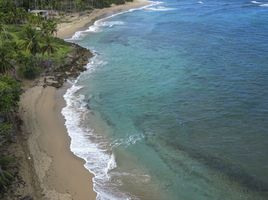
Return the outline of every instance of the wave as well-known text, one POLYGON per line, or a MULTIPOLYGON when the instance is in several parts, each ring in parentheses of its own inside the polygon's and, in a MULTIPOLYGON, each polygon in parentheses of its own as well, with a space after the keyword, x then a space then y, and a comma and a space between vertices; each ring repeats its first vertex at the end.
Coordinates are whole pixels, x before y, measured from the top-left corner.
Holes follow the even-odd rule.
POLYGON ((116 168, 117 166, 115 158, 115 156, 113 153, 110 157, 110 159, 107 166, 106 170, 106 174, 108 177, 109 179, 109 172, 116 168))
POLYGON ((268 3, 264 3, 266 4, 261 4, 258 6, 264 7, 268 7, 268 3))
POLYGON ((251 1, 251 3, 256 4, 261 4, 261 2, 255 1, 251 1))
MULTIPOLYGON (((85 116, 89 115, 90 111, 88 108, 87 100, 84 95, 78 94, 84 87, 78 84, 78 80, 80 80, 84 77, 82 75, 86 73, 91 73, 99 67, 106 64, 100 57, 98 53, 94 51, 92 51, 94 55, 86 66, 87 70, 80 75, 73 83, 69 81, 72 85, 67 91, 64 96, 67 105, 62 109, 62 113, 65 119, 65 124, 68 133, 71 139, 70 150, 77 156, 85 160, 85 168, 94 174, 93 185, 94 190, 97 194, 97 200, 111 200, 115 199, 117 200, 134 199, 131 195, 123 193, 117 189, 119 183, 114 183, 111 179, 110 173, 117 167, 115 155, 112 152, 112 148, 107 138, 103 136, 96 134, 93 129, 83 126, 85 116)), ((118 21, 105 22, 99 21, 96 25, 108 27, 115 25, 122 25, 125 23, 118 21)), ((130 137, 127 143, 135 143, 135 138, 130 137)), ((79 36, 80 32, 75 35, 79 36)))
MULTIPOLYGON (((97 194, 97 199, 103 200, 110 199, 126 199, 129 197, 126 195, 121 193, 109 183, 109 173, 112 169, 116 168, 116 162, 114 156, 109 149, 109 145, 108 140, 104 137, 95 133, 93 129, 87 128, 82 125, 85 114, 86 116, 90 112, 87 108, 86 100, 84 95, 78 95, 78 92, 84 87, 78 85, 77 81, 81 76, 81 74, 73 84, 71 88, 69 88, 64 96, 66 103, 66 107, 63 108, 62 113, 65 119, 65 125, 67 129, 69 135, 71 139, 71 143, 70 148, 73 153, 86 161, 85 168, 94 174, 93 182, 94 188, 97 194)), ((87 66, 88 70, 83 73, 89 73, 95 70, 98 66, 104 64, 99 59, 96 54, 91 60, 87 66)))
POLYGON ((203 1, 199 1, 196 3, 200 4, 204 4, 204 2, 203 1))
POLYGON ((106 27, 112 27, 116 25, 124 25, 125 23, 121 21, 103 21, 105 22, 100 22, 99 26, 106 27))
POLYGON ((111 143, 112 148, 115 148, 119 146, 122 146, 126 148, 131 145, 133 145, 140 141, 141 141, 146 137, 142 134, 132 134, 134 135, 130 135, 125 138, 116 139, 116 140, 111 143))
POLYGON ((162 6, 158 6, 156 7, 152 7, 146 8, 146 10, 153 11, 169 11, 176 10, 176 8, 170 8, 162 6))
POLYGON ((78 31, 71 37, 73 38, 67 39, 65 40, 69 41, 78 40, 80 39, 84 36, 91 32, 92 33, 100 32, 102 27, 107 27, 111 28, 118 25, 124 25, 124 22, 120 21, 104 21, 100 20, 98 21, 97 21, 91 26, 87 29, 83 31, 78 31))
MULTIPOLYGON (((96 134, 94 130, 83 126, 83 120, 90 112, 84 95, 78 95, 78 92, 84 88, 77 82, 82 78, 82 74, 94 72, 93 71, 98 67, 105 64, 99 57, 97 53, 93 51, 94 57, 90 59, 86 67, 88 69, 80 75, 75 81, 71 83, 73 85, 67 91, 64 96, 67 105, 62 109, 62 113, 65 119, 65 125, 71 140, 70 150, 77 156, 85 160, 85 168, 94 174, 93 183, 93 188, 97 195, 97 200, 117 200, 136 199, 129 194, 126 194, 118 190, 117 187, 119 183, 112 183, 110 175, 117 166, 115 156, 112 152, 112 147, 107 138, 103 136, 96 134)), ((140 8, 131 9, 127 11, 120 12, 96 21, 94 24, 84 31, 78 31, 69 39, 65 39, 68 41, 77 41, 90 32, 100 32, 104 28, 120 25, 124 25, 125 23, 121 21, 106 21, 106 20, 122 14, 144 9, 161 3, 163 2, 151 2, 151 4, 140 8)), ((129 145, 134 144, 142 138, 142 136, 130 136, 129 138, 121 142, 128 146, 129 145)))
POLYGON ((89 28, 83 31, 78 31, 70 38, 66 39, 66 41, 75 41, 79 40, 84 36, 91 32, 99 32, 101 31, 101 27, 112 27, 115 25, 123 25, 124 23, 125 22, 117 21, 111 21, 107 22, 105 21, 116 16, 127 13, 135 11, 142 10, 162 3, 164 2, 156 1, 150 1, 149 0, 150 4, 139 8, 135 8, 120 12, 109 16, 95 21, 93 25, 89 26, 89 28))
POLYGON ((97 195, 97 200, 131 200, 138 199, 134 196, 123 192, 118 189, 122 183, 121 178, 130 178, 133 182, 137 182, 141 180, 145 183, 150 181, 151 177, 149 175, 135 171, 130 173, 116 170, 117 166, 116 157, 113 152, 113 148, 116 147, 116 143, 125 147, 136 143, 144 138, 143 134, 130 135, 124 139, 112 143, 104 136, 96 133, 95 130, 83 125, 88 122, 86 117, 92 112, 88 108, 88 98, 78 93, 83 89, 83 85, 79 85, 78 80, 82 80, 84 73, 93 73, 98 67, 107 64, 101 60, 99 55, 94 51, 94 56, 87 65, 87 71, 83 72, 73 83, 69 81, 72 85, 67 91, 64 96, 67 105, 62 109, 62 113, 65 119, 65 125, 71 140, 70 150, 78 157, 82 158, 86 162, 84 167, 94 175, 93 182, 93 188, 97 195))
POLYGON ((265 3, 257 1, 251 1, 251 3, 259 5, 261 7, 268 7, 268 3, 265 3))

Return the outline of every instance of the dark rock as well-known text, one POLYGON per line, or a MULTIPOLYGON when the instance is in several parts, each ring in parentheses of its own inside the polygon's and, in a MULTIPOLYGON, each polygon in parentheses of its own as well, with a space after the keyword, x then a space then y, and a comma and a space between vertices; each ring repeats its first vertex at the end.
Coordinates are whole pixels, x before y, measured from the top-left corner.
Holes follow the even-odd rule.
POLYGON ((33 198, 32 197, 27 195, 27 196, 20 198, 20 200, 33 200, 33 198))
POLYGON ((61 87, 66 80, 70 77, 75 78, 82 72, 86 70, 86 66, 89 60, 93 55, 88 49, 79 46, 79 45, 75 44, 71 44, 74 50, 70 53, 68 55, 64 61, 64 62, 57 66, 49 67, 46 71, 46 76, 44 82, 44 87, 48 86, 52 86, 57 88, 61 87))

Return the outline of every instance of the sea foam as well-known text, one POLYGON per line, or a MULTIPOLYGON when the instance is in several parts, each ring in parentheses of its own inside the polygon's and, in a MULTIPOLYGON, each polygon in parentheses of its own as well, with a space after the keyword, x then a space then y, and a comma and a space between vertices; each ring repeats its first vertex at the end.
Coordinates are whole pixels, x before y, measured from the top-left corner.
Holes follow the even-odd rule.
POLYGON ((256 4, 261 4, 261 2, 255 1, 251 1, 251 3, 256 4))
POLYGON ((109 16, 95 21, 93 25, 89 26, 88 29, 87 29, 83 31, 78 31, 70 38, 66 39, 66 41, 77 41, 81 39, 81 38, 89 33, 94 33, 99 32, 102 30, 101 27, 110 27, 110 28, 116 25, 123 25, 124 23, 125 22, 117 21, 111 21, 107 22, 106 20, 107 20, 116 16, 127 13, 140 10, 146 9, 159 4, 161 4, 164 2, 156 1, 150 1, 149 0, 150 4, 139 8, 135 8, 120 12, 109 16))
MULTIPOLYGON (((99 57, 96 52, 94 52, 95 56, 90 60, 87 66, 87 71, 83 72, 72 84, 64 96, 66 103, 66 107, 63 108, 62 113, 65 119, 65 124, 68 133, 71 139, 70 149, 75 155, 85 160, 85 168, 94 174, 93 183, 93 188, 97 195, 97 200, 117 200, 136 199, 136 198, 122 192, 117 189, 116 185, 110 182, 110 172, 117 167, 115 155, 112 152, 112 146, 110 145, 105 137, 96 134, 93 129, 83 127, 82 123, 84 118, 90 111, 87 107, 85 96, 77 94, 84 88, 77 83, 83 73, 92 73, 97 67, 105 64, 99 57)), ((99 32, 104 26, 109 28, 118 25, 124 25, 124 22, 118 21, 106 21, 106 20, 122 14, 144 9, 161 3, 163 2, 152 2, 151 4, 140 8, 132 9, 112 15, 96 21, 95 23, 86 30, 77 32, 69 39, 66 41, 76 41, 90 32, 99 32)), ((144 136, 138 136, 133 138, 131 137, 124 140, 124 144, 128 145, 135 143, 144 136)))
POLYGON ((126 148, 131 145, 133 145, 140 141, 141 141, 146 137, 142 134, 132 134, 134 135, 129 135, 124 138, 117 139, 112 142, 111 144, 112 148, 115 148, 119 146, 124 146, 122 147, 126 148))
MULTIPOLYGON (((106 199, 125 199, 129 198, 128 196, 115 189, 113 185, 108 182, 110 178, 109 173, 112 169, 116 168, 116 164, 115 157, 109 149, 109 144, 106 138, 100 135, 95 134, 94 130, 87 127, 83 127, 82 123, 85 115, 90 112, 87 108, 87 104, 85 101, 85 96, 78 93, 83 87, 78 84, 77 81, 81 77, 79 77, 68 90, 64 96, 66 103, 66 107, 63 108, 62 113, 65 118, 65 123, 68 133, 71 138, 71 143, 70 148, 73 153, 77 156, 85 160, 86 162, 85 166, 90 172, 94 174, 93 182, 94 184, 94 189, 97 194, 97 199, 105 200, 106 199)), ((88 69, 85 73, 89 73, 95 70, 96 67, 101 65, 104 63, 99 60, 96 54, 90 61, 86 68, 88 69)))
POLYGON ((256 4, 257 4, 261 7, 268 7, 268 3, 265 3, 257 1, 251 1, 251 3, 256 4))
POLYGON ((146 8, 146 10, 153 11, 168 11, 177 10, 175 8, 171 8, 162 6, 158 6, 156 7, 152 7, 146 8))
POLYGON ((264 7, 268 7, 268 3, 263 3, 265 4, 261 4, 258 6, 264 7))

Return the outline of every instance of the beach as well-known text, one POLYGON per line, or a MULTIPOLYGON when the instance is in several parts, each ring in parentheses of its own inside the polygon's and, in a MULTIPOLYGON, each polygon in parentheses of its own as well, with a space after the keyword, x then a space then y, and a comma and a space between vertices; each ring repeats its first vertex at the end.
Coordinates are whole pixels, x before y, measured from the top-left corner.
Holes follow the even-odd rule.
MULTIPOLYGON (((26 159, 30 162, 21 162, 23 170, 23 178, 28 185, 35 183, 37 187, 33 186, 31 190, 40 190, 39 194, 34 195, 36 199, 63 200, 85 200, 96 199, 96 194, 93 189, 92 175, 83 166, 85 162, 74 155, 70 150, 70 139, 67 132, 64 119, 61 113, 62 108, 66 105, 63 96, 69 86, 67 84, 59 89, 49 86, 43 87, 41 78, 40 84, 33 84, 36 86, 30 87, 21 95, 20 106, 20 116, 23 122, 22 131, 27 139, 26 144, 26 159)), ((73 35, 76 31, 85 29, 97 19, 119 12, 146 5, 149 2, 141 1, 135 1, 135 2, 103 9, 97 9, 93 11, 88 15, 79 17, 78 15, 74 14, 75 17, 70 17, 67 22, 60 24, 59 23, 57 37, 62 38, 67 38, 73 35)))
POLYGON ((37 175, 45 199, 79 199, 83 200, 90 199, 95 199, 96 195, 93 190, 92 183, 92 176, 83 166, 83 161, 72 154, 73 153, 69 150, 70 142, 64 124, 64 120, 61 114, 61 110, 65 104, 62 96, 65 90, 64 88, 58 90, 53 87, 48 87, 36 86, 29 89, 22 95, 21 102, 21 113, 24 124, 24 131, 29 132, 28 145, 30 154, 28 158, 34 161, 34 169, 37 175))
POLYGON ((130 9, 142 7, 150 4, 150 2, 149 1, 141 0, 135 0, 132 2, 128 2, 122 5, 113 5, 110 7, 102 9, 95 9, 85 14, 81 15, 78 13, 73 13, 69 15, 66 15, 64 19, 61 21, 63 22, 58 25, 57 37, 64 39, 70 38, 76 32, 79 30, 85 30, 92 24, 97 20, 110 15, 128 10, 130 9))

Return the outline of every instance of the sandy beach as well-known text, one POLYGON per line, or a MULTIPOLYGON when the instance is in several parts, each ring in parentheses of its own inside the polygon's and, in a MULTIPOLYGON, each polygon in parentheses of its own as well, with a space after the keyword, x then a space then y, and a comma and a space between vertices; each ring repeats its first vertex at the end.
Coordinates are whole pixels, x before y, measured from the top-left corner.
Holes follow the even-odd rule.
POLYGON ((63 22, 58 25, 57 37, 64 39, 70 38, 76 32, 79 30, 85 30, 92 24, 97 20, 102 18, 106 16, 112 15, 112 14, 128 10, 133 8, 137 8, 145 6, 150 4, 150 2, 143 0, 135 0, 132 2, 127 2, 126 4, 120 5, 112 5, 111 7, 102 9, 95 9, 85 14, 81 15, 78 13, 73 13, 64 17, 63 22))
MULTIPOLYGON (((84 161, 75 156, 70 150, 70 140, 64 123, 64 119, 61 113, 62 108, 66 105, 62 95, 67 91, 67 86, 57 89, 53 87, 44 87, 40 85, 28 88, 21 96, 20 107, 20 115, 23 122, 22 133, 27 136, 27 150, 28 154, 26 159, 30 162, 24 166, 24 179, 30 185, 34 183, 35 185, 32 190, 38 187, 39 192, 34 191, 41 194, 35 194, 37 199, 52 200, 87 200, 96 199, 96 194, 93 189, 92 175, 84 168, 84 161)), ((80 16, 76 13, 68 17, 68 22, 59 24, 57 36, 61 38, 66 38, 72 36, 76 31, 84 29, 97 19, 122 11, 143 6, 149 3, 144 1, 135 1, 135 2, 103 9, 96 9, 89 14, 84 16, 80 16)))
POLYGON ((64 88, 58 90, 52 87, 35 86, 35 87, 29 89, 22 95, 21 102, 21 111, 22 119, 24 122, 24 131, 29 132, 28 145, 30 154, 28 158, 34 161, 34 169, 36 173, 45 199, 54 199, 69 200, 73 199, 82 200, 95 199, 96 195, 93 190, 92 181, 92 176, 83 166, 83 161, 72 154, 70 150, 70 140, 67 134, 64 124, 64 120, 61 114, 61 110, 63 107, 65 102, 62 96, 66 89, 64 88))

